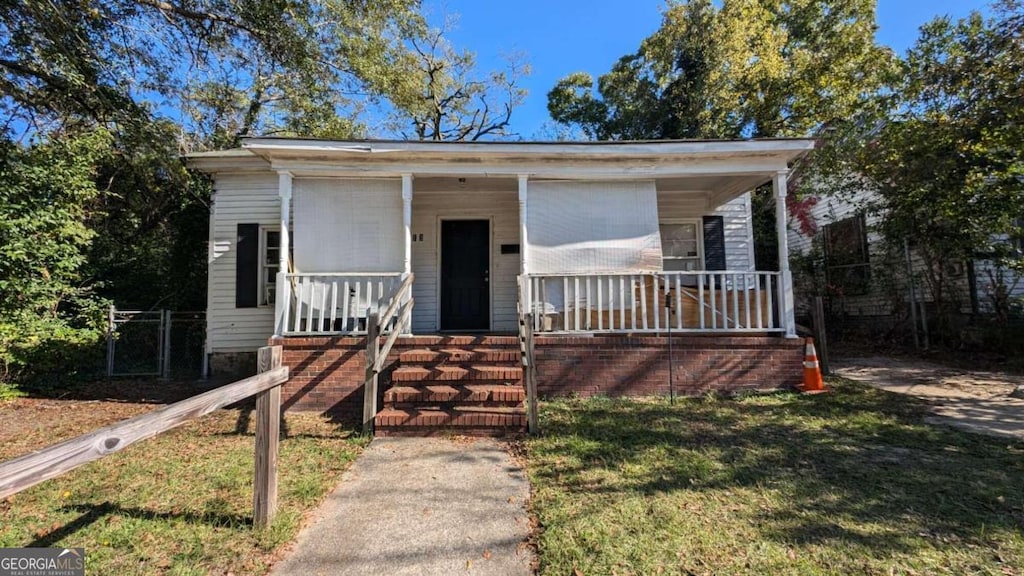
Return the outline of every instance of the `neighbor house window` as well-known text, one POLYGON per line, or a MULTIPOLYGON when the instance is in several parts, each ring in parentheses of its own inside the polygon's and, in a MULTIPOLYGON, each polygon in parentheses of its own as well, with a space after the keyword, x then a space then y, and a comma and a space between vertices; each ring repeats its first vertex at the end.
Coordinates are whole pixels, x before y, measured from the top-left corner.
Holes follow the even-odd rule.
POLYGON ((862 295, 870 292, 870 269, 868 243, 865 216, 859 215, 831 223, 822 227, 826 275, 828 284, 846 295, 862 295))
POLYGON ((696 220, 688 221, 679 220, 660 223, 660 231, 662 247, 663 270, 668 271, 690 271, 702 269, 702 250, 701 241, 702 237, 700 221, 696 220))
POLYGON ((275 301, 276 285, 276 275, 279 269, 280 247, 280 231, 276 229, 263 228, 261 236, 261 254, 260 279, 258 284, 260 291, 260 305, 267 306, 273 305, 275 301))

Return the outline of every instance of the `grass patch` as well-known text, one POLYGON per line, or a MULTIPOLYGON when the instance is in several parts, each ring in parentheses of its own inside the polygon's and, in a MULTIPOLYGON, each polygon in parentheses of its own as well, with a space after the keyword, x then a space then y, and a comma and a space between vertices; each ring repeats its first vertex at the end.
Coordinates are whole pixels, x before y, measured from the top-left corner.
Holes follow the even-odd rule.
MULTIPOLYGON (((286 414, 284 426, 289 436, 281 440, 279 462, 279 513, 273 525, 264 531, 252 529, 252 494, 254 443, 252 419, 247 411, 222 410, 34 487, 0 503, 0 547, 51 546, 86 547, 88 574, 257 574, 265 572, 280 546, 295 537, 305 514, 320 501, 367 442, 319 416, 310 414, 286 414)), ((5 446, 0 447, 0 460, 18 456, 5 446)))
POLYGON ((682 400, 672 407, 665 400, 564 400, 543 404, 543 435, 526 441, 526 460, 534 491, 532 506, 537 523, 541 574, 748 574, 977 574, 1020 575, 1024 566, 1024 444, 923 424, 924 409, 915 400, 832 378, 833 394, 813 396, 778 394, 729 400, 710 398, 682 400))

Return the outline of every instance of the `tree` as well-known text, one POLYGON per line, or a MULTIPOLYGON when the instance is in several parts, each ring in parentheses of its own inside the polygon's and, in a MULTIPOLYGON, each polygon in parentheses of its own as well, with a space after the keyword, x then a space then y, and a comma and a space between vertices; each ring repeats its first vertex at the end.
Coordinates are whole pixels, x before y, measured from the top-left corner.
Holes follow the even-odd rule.
POLYGON ((343 95, 363 88, 348 59, 350 44, 391 42, 381 31, 395 29, 391 21, 418 21, 418 0, 389 0, 382 2, 346 0, 319 3, 302 0, 199 0, 192 2, 156 0, 86 0, 82 2, 7 2, 0 9, 0 80, 0 105, 10 119, 6 129, 45 133, 58 126, 66 128, 84 122, 115 123, 121 131, 149 120, 153 115, 180 119, 186 134, 223 146, 225 136, 290 129, 312 132, 352 128, 338 117, 346 102, 343 95))
MULTIPOLYGON (((466 50, 458 50, 450 44, 445 36, 446 28, 421 27, 413 33, 405 44, 391 51, 385 59, 390 65, 389 73, 378 77, 377 91, 387 95, 393 110, 389 123, 391 128, 403 137, 424 140, 471 141, 513 136, 510 130, 512 114, 525 98, 527 91, 519 86, 520 79, 531 71, 518 54, 508 57, 508 69, 481 74, 477 71, 475 54, 466 50)), ((364 57, 365 62, 379 66, 380 62, 364 57)))
MULTIPOLYGON (((689 0, 668 5, 661 28, 642 42, 637 52, 623 57, 595 84, 590 76, 580 72, 561 79, 548 94, 548 107, 554 121, 582 130, 591 139, 656 139, 814 136, 856 114, 884 84, 895 61, 890 51, 875 44, 875 0, 724 0, 719 8, 710 0, 689 0)), ((774 200, 767 189, 758 190, 753 197, 757 267, 770 270, 777 267, 774 200)), ((806 162, 790 181, 788 208, 800 220, 809 205, 798 198, 804 183, 816 179, 817 162, 806 162)), ((827 149, 813 155, 831 154, 827 149)))
POLYGON ((561 79, 549 94, 549 111, 556 122, 579 126, 589 137, 600 139, 652 139, 808 136, 832 122, 845 119, 882 84, 883 73, 892 58, 888 51, 874 44, 875 0, 725 0, 718 9, 710 0, 691 0, 669 5, 660 29, 642 42, 638 52, 622 57, 596 84, 583 72, 561 79))
POLYGON ((94 341, 100 334, 95 304, 83 274, 89 248, 97 233, 86 224, 92 219, 98 192, 94 182, 95 166, 110 154, 111 137, 106 131, 98 130, 72 139, 56 140, 26 148, 8 142, 0 147, 0 257, 0 382, 17 375, 29 364, 37 373, 62 366, 78 343, 94 341), (65 345, 55 347, 39 346, 55 340, 65 345))
MULTIPOLYGON (((907 237, 925 264, 924 279, 940 312, 949 313, 959 308, 948 273, 948 263, 989 256, 1000 265, 1024 271, 1024 256, 1011 241, 1021 236, 1020 220, 1024 203, 1024 47, 1024 5, 1017 0, 1009 0, 996 5, 994 18, 986 19, 976 12, 963 19, 938 18, 922 28, 919 40, 909 52, 892 91, 878 97, 880 114, 847 125, 848 143, 835 171, 862 175, 876 195, 868 208, 882 215, 880 229, 891 242, 900 243, 907 237)), ((996 299, 997 313, 1005 316, 1004 301, 996 299)))
POLYGON ((30 350, 63 349, 64 336, 90 324, 92 311, 105 299, 141 307, 201 308, 205 302, 205 262, 210 188, 206 181, 186 171, 179 155, 192 150, 237 145, 239 137, 255 133, 347 137, 363 134, 357 115, 371 83, 386 65, 375 69, 357 59, 401 41, 400 33, 421 23, 418 0, 333 0, 325 3, 302 0, 88 0, 66 2, 0 2, 0 108, 7 119, 0 132, 6 178, 15 183, 5 193, 12 206, 39 210, 14 213, 0 226, 11 260, 0 266, 4 333, 0 335, 0 357, 4 363, 23 362, 30 350), (102 154, 86 145, 102 132, 106 138, 102 154), (40 307, 53 312, 39 331, 40 307), (51 176, 66 178, 66 197, 51 176), (54 201, 52 214, 32 202, 54 201), (50 250, 46 266, 38 263, 44 248, 50 250), (31 170, 39 179, 21 178, 31 170))

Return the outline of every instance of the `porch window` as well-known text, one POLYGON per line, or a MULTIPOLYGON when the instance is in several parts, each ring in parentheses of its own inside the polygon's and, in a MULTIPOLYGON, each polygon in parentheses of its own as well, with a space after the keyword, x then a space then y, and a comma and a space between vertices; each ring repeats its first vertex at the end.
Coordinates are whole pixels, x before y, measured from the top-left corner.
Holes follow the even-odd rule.
POLYGON ((262 228, 261 240, 260 261, 261 262, 259 283, 260 295, 260 305, 265 306, 274 305, 276 289, 276 275, 279 269, 280 245, 280 230, 271 228, 262 228))
POLYGON ((822 229, 823 237, 826 277, 828 284, 840 289, 844 295, 864 295, 870 291, 870 269, 868 243, 865 218, 863 214, 825 225, 822 229))
POLYGON ((660 229, 662 249, 662 263, 664 271, 693 271, 702 269, 702 241, 701 224, 699 220, 677 220, 660 222, 660 229))

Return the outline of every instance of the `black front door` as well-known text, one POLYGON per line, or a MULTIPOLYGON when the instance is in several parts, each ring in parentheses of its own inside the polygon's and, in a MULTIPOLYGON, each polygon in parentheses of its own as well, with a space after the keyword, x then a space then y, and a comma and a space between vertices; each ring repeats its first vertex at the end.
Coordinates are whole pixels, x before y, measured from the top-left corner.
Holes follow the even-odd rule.
POLYGON ((488 220, 442 220, 441 225, 441 244, 440 329, 445 331, 458 330, 489 330, 489 270, 490 266, 489 249, 490 225, 488 220))

